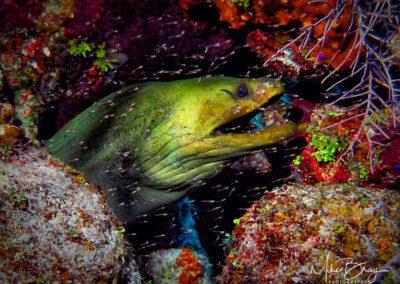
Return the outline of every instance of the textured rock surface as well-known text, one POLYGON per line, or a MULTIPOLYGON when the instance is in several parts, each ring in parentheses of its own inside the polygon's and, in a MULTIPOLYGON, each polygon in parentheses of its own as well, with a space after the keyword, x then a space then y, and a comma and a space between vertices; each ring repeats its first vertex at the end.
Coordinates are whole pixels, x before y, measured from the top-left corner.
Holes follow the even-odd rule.
POLYGON ((0 282, 34 282, 73 281, 82 282, 109 281, 123 278, 134 283, 140 283, 140 279, 134 263, 129 257, 120 224, 115 220, 105 203, 105 196, 101 194, 97 187, 88 183, 83 175, 75 171, 59 165, 52 161, 48 153, 43 150, 33 147, 16 149, 14 146, 12 155, 0 162, 0 282))
POLYGON ((149 255, 146 267, 146 271, 152 278, 152 283, 165 283, 163 284, 172 283, 201 283, 203 284, 212 283, 210 278, 208 265, 210 265, 206 258, 204 256, 196 254, 187 248, 180 248, 178 249, 171 249, 155 251, 149 255))
POLYGON ((300 184, 285 186, 265 195, 250 208, 232 233, 231 249, 223 275, 223 283, 241 283, 245 280, 254 283, 278 282, 289 283, 295 282, 320 283, 326 280, 338 281, 353 280, 364 282, 373 281, 379 276, 398 284, 397 274, 399 269, 400 213, 400 196, 398 192, 381 189, 362 188, 350 185, 314 186, 300 184), (389 270, 381 275, 377 272, 381 270, 389 270))

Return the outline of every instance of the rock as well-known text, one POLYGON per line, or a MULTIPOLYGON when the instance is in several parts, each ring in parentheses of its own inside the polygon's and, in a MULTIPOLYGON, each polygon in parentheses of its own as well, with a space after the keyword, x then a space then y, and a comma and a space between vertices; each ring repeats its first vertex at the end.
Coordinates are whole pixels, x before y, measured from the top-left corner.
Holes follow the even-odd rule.
POLYGON ((400 192, 383 189, 362 188, 347 184, 335 185, 318 185, 290 184, 268 193, 255 203, 241 219, 232 234, 231 248, 223 274, 223 283, 241 283, 245 281, 253 283, 281 282, 286 283, 321 283, 325 281, 336 281, 353 280, 362 282, 373 281, 382 277, 392 283, 398 283, 399 258, 400 252, 399 244, 400 238, 400 192))
POLYGON ((15 116, 15 109, 11 104, 7 103, 0 103, 0 156, 3 158, 7 156, 6 152, 10 152, 13 145, 15 145, 19 143, 23 140, 24 136, 24 130, 17 126, 18 122, 15 116))
POLYGON ((38 282, 107 282, 115 281, 122 278, 131 283, 140 283, 140 279, 135 263, 129 255, 121 226, 112 215, 105 202, 105 197, 95 185, 88 183, 82 174, 64 166, 56 164, 45 150, 21 145, 6 161, 0 160, 0 282, 5 283, 38 282))
POLYGON ((183 283, 203 283, 201 284, 211 283, 209 272, 209 262, 205 256, 195 253, 187 248, 177 248, 175 249, 170 249, 154 251, 148 257, 146 268, 147 273, 152 277, 152 283, 162 283, 166 284, 183 283))
POLYGON ((21 128, 12 125, 4 124, 0 124, 0 142, 3 142, 8 145, 12 145, 17 143, 16 141, 22 137, 23 137, 23 132, 21 128))

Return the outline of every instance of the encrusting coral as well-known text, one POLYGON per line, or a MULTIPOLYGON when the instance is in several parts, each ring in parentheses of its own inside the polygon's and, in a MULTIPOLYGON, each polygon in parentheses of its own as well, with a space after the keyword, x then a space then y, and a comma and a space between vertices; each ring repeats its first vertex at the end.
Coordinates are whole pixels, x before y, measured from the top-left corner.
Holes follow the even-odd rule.
POLYGON ((400 196, 398 192, 381 189, 363 188, 351 185, 323 185, 289 184, 266 194, 250 208, 238 223, 232 234, 230 249, 223 275, 223 283, 243 283, 243 281, 260 283, 281 281, 285 283, 309 281, 313 282, 353 280, 370 282, 383 277, 392 283, 400 281, 391 269, 398 270, 400 264, 398 258, 400 251, 398 244, 400 240, 400 196))
POLYGON ((134 283, 140 283, 140 279, 134 260, 130 258, 125 240, 121 232, 121 226, 112 215, 105 202, 105 197, 98 187, 88 182, 83 175, 52 160, 47 151, 30 146, 17 146, 13 153, 7 158, 7 162, 0 160, 0 221, 1 225, 0 234, 0 279, 2 283, 13 282, 29 282, 80 281, 109 281, 117 279, 129 279, 134 283))
POLYGON ((176 260, 177 265, 182 267, 183 269, 180 273, 179 277, 178 277, 180 284, 199 283, 197 280, 201 272, 201 266, 194 253, 192 252, 187 248, 181 248, 182 251, 176 260))

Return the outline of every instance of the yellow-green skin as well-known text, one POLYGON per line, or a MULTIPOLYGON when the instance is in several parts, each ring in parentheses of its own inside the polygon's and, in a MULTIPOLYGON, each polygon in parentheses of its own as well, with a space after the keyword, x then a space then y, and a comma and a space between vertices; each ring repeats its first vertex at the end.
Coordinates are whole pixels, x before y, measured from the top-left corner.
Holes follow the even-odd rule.
POLYGON ((120 220, 126 223, 132 222, 141 215, 180 199, 201 183, 206 178, 218 173, 226 162, 232 158, 249 154, 264 146, 280 142, 294 134, 297 126, 290 122, 286 124, 254 133, 215 134, 214 130, 220 126, 256 109, 274 96, 283 92, 283 86, 279 81, 270 79, 244 79, 228 77, 208 77, 166 82, 152 82, 134 85, 109 95, 94 104, 76 117, 50 139, 46 146, 55 156, 70 165, 86 173, 89 179, 108 191, 108 203, 120 220), (248 87, 248 95, 243 98, 236 95, 238 87, 244 84, 248 87))

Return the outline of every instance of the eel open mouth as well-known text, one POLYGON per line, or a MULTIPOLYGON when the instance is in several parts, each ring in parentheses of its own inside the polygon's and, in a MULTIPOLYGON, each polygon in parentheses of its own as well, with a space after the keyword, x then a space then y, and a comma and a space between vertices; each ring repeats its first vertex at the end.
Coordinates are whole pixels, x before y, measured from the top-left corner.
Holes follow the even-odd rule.
POLYGON ((276 96, 263 105, 256 109, 246 114, 220 126, 213 131, 212 135, 215 136, 223 134, 236 133, 252 133, 260 131, 282 125, 289 122, 287 115, 288 111, 287 107, 282 103, 278 101, 280 96, 276 96))

